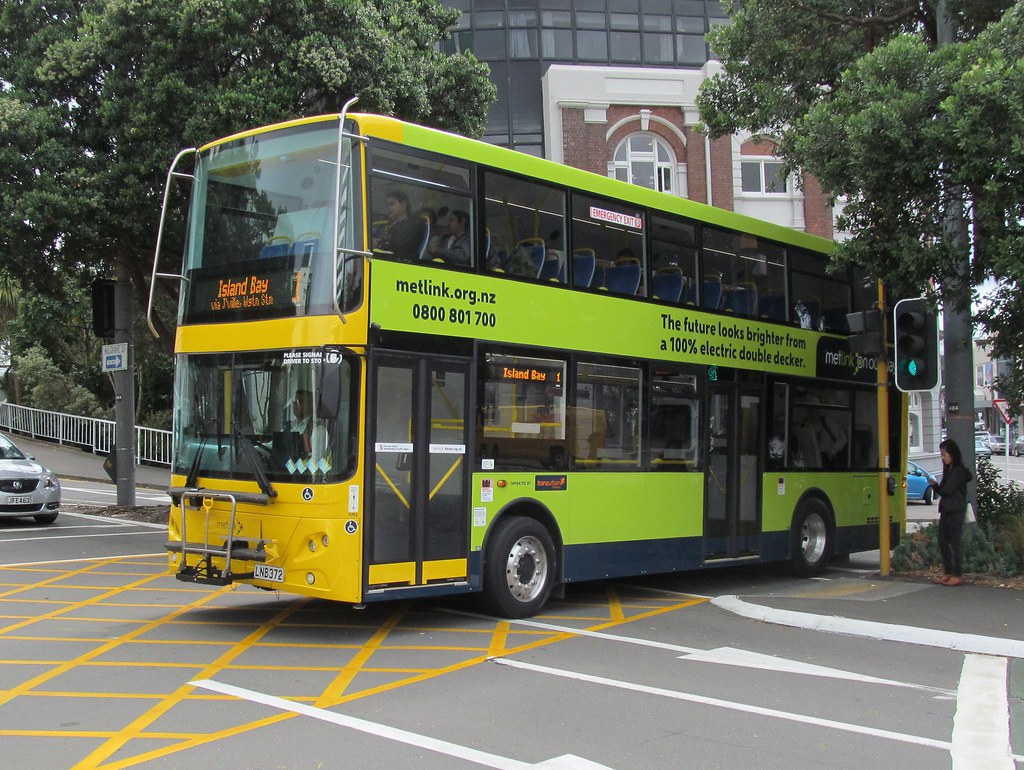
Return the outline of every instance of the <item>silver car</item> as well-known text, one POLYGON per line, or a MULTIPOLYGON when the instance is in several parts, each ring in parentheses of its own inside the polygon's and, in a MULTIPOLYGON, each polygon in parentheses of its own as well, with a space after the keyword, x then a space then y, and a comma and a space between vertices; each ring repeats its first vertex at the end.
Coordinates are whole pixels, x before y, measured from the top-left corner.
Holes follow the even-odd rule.
POLYGON ((59 480, 51 471, 24 454, 9 438, 0 433, 0 518, 32 517, 39 523, 51 523, 57 519, 60 504, 61 490, 59 480))

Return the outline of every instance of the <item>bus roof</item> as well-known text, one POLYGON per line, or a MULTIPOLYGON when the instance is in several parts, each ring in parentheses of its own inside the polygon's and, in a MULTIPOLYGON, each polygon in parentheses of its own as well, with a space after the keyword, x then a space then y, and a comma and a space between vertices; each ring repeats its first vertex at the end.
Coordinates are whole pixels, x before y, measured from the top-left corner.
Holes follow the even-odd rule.
MULTIPOLYGON (((366 113, 349 113, 346 117, 355 120, 363 134, 424 150, 448 154, 471 161, 584 190, 596 195, 627 201, 636 205, 675 214, 706 223, 747 233, 790 245, 824 253, 832 252, 834 241, 773 223, 666 193, 659 192, 580 169, 444 131, 410 123, 391 117, 366 113)), ((218 145, 281 129, 338 120, 340 115, 335 113, 286 121, 241 132, 211 142, 199 148, 201 153, 218 145)))

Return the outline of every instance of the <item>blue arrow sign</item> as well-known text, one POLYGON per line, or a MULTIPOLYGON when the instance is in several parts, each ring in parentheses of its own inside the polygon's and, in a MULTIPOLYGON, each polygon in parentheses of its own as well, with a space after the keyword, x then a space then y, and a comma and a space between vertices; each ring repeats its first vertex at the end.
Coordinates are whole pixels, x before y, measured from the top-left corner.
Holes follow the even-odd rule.
POLYGON ((101 357, 101 369, 104 372, 121 371, 127 370, 127 358, 128 354, 127 343, 116 343, 103 346, 101 357))

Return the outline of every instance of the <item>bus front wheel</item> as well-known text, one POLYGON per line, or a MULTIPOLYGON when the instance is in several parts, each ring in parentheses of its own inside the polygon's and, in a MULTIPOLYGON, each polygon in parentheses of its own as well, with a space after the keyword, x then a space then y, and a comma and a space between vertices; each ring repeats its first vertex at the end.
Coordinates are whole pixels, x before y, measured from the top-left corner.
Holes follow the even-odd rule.
POLYGON ((551 536, 544 526, 530 517, 510 516, 498 524, 488 547, 484 589, 489 608, 496 614, 514 618, 522 618, 535 614, 545 604, 552 590, 555 577, 555 550, 551 536))
POLYGON ((818 499, 811 499, 801 504, 793 520, 791 535, 792 539, 791 548, 793 568, 797 575, 807 577, 821 574, 828 564, 833 546, 829 512, 825 503, 818 499))

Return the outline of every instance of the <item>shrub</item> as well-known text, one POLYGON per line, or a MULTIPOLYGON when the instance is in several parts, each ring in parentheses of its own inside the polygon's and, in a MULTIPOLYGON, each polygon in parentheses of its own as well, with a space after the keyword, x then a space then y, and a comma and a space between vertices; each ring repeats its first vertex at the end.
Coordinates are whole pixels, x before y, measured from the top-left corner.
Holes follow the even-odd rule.
MULTIPOLYGON (((965 525, 963 533, 964 552, 963 561, 964 573, 981 574, 1006 577, 1018 574, 1021 565, 1018 551, 1012 547, 1007 547, 1006 540, 997 540, 995 545, 982 525, 965 525)), ((938 522, 932 522, 914 532, 907 534, 893 552, 891 564, 895 571, 912 572, 942 568, 942 561, 937 541, 938 535, 938 522)))
POLYGON ((1003 482, 999 469, 987 458, 980 458, 977 463, 976 486, 977 504, 976 509, 979 522, 990 531, 999 530, 1005 523, 1021 519, 1024 515, 1024 493, 1012 485, 1003 482))

